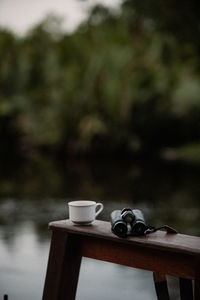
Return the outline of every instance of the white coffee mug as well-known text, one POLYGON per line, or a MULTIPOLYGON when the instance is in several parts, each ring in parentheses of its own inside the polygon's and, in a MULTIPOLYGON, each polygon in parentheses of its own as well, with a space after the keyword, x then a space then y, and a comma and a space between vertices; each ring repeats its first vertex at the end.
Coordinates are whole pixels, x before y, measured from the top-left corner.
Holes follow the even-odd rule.
POLYGON ((68 203, 69 209, 69 218, 73 223, 83 225, 87 225, 92 223, 100 213, 103 209, 103 207, 104 207, 102 203, 97 203, 94 201, 84 200, 80 200, 78 201, 72 201, 68 203), (99 208, 97 211, 96 209, 99 207, 99 208))

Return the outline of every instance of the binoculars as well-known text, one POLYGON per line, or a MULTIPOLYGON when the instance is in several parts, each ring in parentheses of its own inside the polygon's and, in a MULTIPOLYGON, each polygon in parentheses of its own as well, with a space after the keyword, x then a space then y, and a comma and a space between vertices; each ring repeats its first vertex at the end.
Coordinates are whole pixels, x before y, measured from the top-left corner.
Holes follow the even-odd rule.
POLYGON ((144 235, 148 227, 146 225, 143 213, 140 210, 136 209, 133 210, 129 208, 125 208, 122 210, 114 210, 111 214, 110 218, 111 224, 111 228, 113 233, 120 237, 125 237, 128 235, 139 236, 144 235))

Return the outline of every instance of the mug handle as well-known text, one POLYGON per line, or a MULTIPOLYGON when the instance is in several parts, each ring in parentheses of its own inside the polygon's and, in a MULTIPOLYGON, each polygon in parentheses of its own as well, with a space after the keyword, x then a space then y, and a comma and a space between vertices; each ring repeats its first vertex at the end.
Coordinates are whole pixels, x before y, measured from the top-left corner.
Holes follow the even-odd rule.
POLYGON ((97 203, 96 205, 96 209, 99 205, 100 208, 96 211, 95 216, 95 218, 100 214, 104 207, 105 206, 101 203, 97 203))

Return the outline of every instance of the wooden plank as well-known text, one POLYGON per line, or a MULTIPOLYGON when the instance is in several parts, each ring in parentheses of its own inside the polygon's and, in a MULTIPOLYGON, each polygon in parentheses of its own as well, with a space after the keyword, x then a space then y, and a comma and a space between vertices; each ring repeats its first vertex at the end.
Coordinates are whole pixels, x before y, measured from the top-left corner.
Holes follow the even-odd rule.
POLYGON ((194 257, 189 255, 183 254, 179 255, 169 252, 161 250, 145 248, 140 246, 136 246, 133 244, 125 245, 111 241, 95 238, 89 237, 84 237, 78 236, 79 240, 82 240, 81 245, 81 252, 83 256, 119 264, 127 266, 151 271, 160 273, 164 273, 169 275, 191 279, 193 279, 195 276, 196 261, 194 257))
POLYGON ((59 300, 75 300, 78 281, 81 262, 82 257, 80 254, 80 240, 73 236, 69 236, 66 251, 65 259, 63 265, 62 281, 60 289, 59 300))
POLYGON ((65 299, 70 300, 74 300, 75 298, 77 284, 81 259, 77 245, 77 239, 74 240, 70 235, 65 232, 61 231, 53 231, 50 250, 46 276, 43 294, 43 300, 63 300, 65 299))
POLYGON ((192 280, 191 280, 184 278, 179 278, 180 292, 180 296, 181 300, 189 300, 187 299, 193 300, 193 291, 192 280))
POLYGON ((147 248, 165 250, 169 252, 178 253, 182 253, 197 256, 195 255, 200 255, 200 237, 191 236, 180 234, 170 234, 162 231, 158 231, 149 235, 141 237, 136 237, 120 238, 114 235, 111 231, 111 227, 109 222, 107 222, 96 220, 92 225, 88 226, 80 226, 74 225, 71 221, 67 220, 62 220, 60 221, 52 222, 48 225, 52 230, 56 230, 68 232, 75 234, 94 237, 98 237, 99 239, 110 240, 120 243, 125 244, 132 244, 140 246, 147 248))
POLYGON ((51 244, 50 248, 49 257, 46 276, 44 288, 43 293, 43 300, 57 300, 59 296, 60 285, 61 281, 63 265, 65 256, 65 253, 68 235, 66 232, 58 231, 54 232, 53 230, 52 235, 51 244))
POLYGON ((195 300, 199 300, 200 298, 200 267, 199 267, 195 277, 194 286, 194 298, 195 300))
POLYGON ((164 273, 160 273, 154 272, 153 274, 154 282, 157 298, 159 300, 169 300, 169 295, 166 276, 164 273))

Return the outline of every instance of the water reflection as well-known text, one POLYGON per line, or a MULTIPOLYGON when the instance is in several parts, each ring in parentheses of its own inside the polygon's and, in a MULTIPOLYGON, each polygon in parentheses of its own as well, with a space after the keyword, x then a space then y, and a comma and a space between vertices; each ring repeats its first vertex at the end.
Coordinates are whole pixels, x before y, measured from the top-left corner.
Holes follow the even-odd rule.
POLYGON ((155 300, 156 298, 155 290, 152 288, 154 284, 151 272, 125 267, 110 263, 97 261, 84 258, 82 263, 78 288, 77 293, 77 300, 81 300, 85 299, 90 300, 98 300, 102 299, 117 300, 125 299, 130 300, 134 299, 143 300, 155 300))
MULTIPOLYGON (((182 232, 200 236, 200 209, 199 198, 200 192, 199 181, 200 169, 186 165, 158 163, 144 164, 129 161, 83 160, 71 160, 59 163, 52 160, 37 157, 30 162, 1 165, 0 182, 0 254, 1 258, 0 265, 0 300, 5 292, 10 295, 10 299, 23 300, 41 299, 43 285, 49 248, 50 234, 47 227, 49 221, 67 218, 67 201, 73 199, 93 199, 104 203, 105 208, 100 218, 104 220, 109 220, 110 212, 114 209, 128 206, 143 209, 148 224, 159 225, 167 223, 182 232)), ((121 295, 129 299, 134 292, 136 296, 135 299, 155 299, 151 275, 147 272, 129 269, 123 267, 91 261, 85 259, 82 266, 77 299, 112 299, 111 293, 115 299, 121 299, 121 295), (102 286, 109 283, 106 289, 107 295, 103 295, 104 291, 99 286, 100 281, 102 286), (97 280, 89 288, 87 282, 91 282, 91 278, 97 280)), ((177 286, 172 280, 173 299, 176 299, 177 286)))
POLYGON ((0 247, 0 253, 1 257, 0 268, 0 299, 3 299, 3 295, 7 293, 9 295, 9 299, 14 299, 18 300, 23 299, 31 299, 29 300, 41 299, 44 278, 47 261, 47 250, 49 246, 48 242, 39 243, 37 239, 37 235, 34 231, 32 222, 22 222, 20 226, 19 223, 14 229, 9 227, 6 228, 7 235, 6 236, 6 240, 1 228, 0 235, 1 240, 0 247))

